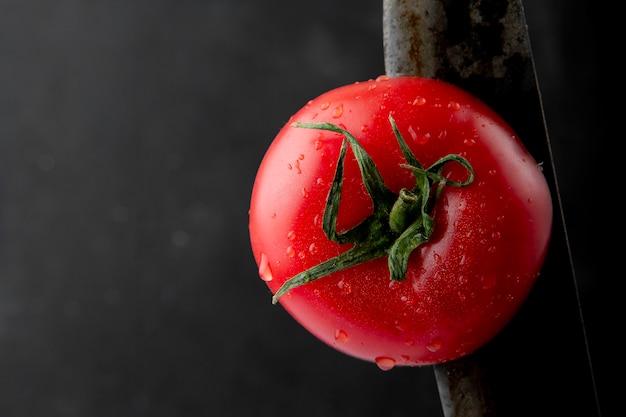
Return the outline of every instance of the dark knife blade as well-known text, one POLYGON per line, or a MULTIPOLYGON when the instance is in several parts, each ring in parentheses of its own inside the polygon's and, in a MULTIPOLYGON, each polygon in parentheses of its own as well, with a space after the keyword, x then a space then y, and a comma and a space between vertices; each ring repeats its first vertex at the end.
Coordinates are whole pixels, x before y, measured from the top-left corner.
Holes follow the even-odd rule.
POLYGON ((409 75, 434 78, 450 82, 476 95, 501 114, 516 131, 527 148, 542 165, 552 193, 555 213, 551 244, 542 272, 529 297, 513 320, 495 339, 474 353, 458 360, 433 366, 445 417, 493 416, 571 416, 592 417, 600 414, 572 259, 569 248, 553 159, 532 54, 523 7, 521 0, 383 0, 383 31, 386 74, 390 76, 409 75))

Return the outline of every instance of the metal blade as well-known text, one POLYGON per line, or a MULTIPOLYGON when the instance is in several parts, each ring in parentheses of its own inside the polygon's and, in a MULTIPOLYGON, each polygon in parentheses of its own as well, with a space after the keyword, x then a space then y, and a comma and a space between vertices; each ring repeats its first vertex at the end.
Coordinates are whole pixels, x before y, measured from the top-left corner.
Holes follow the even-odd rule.
POLYGON ((450 82, 476 95, 501 114, 516 131, 529 151, 541 162, 552 193, 555 210, 552 240, 543 270, 529 297, 516 316, 496 338, 473 354, 455 361, 433 366, 445 417, 478 416, 545 416, 599 416, 600 412, 586 339, 576 282, 558 190, 557 179, 541 101, 523 7, 521 0, 383 0, 383 30, 386 74, 391 76, 410 75, 434 78, 450 82))

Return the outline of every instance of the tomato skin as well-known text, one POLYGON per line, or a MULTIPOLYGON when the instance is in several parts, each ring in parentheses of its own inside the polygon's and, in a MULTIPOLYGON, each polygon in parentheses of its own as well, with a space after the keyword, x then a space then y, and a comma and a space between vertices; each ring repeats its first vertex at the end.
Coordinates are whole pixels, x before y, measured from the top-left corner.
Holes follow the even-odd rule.
MULTIPOLYGON (((537 278, 546 255, 552 226, 552 203, 548 186, 539 166, 504 120, 478 99, 452 85, 435 80, 412 77, 381 78, 344 86, 320 95, 300 109, 278 133, 261 162, 252 192, 249 219, 251 246, 261 276, 274 294, 287 279, 350 248, 328 240, 323 231, 321 221, 343 137, 333 132, 292 127, 291 122, 328 122, 341 126, 353 134, 375 162, 388 188, 395 192, 415 185, 411 171, 399 165, 405 162, 389 122, 390 113, 416 158, 426 167, 447 154, 459 154, 468 160, 474 169, 475 181, 463 188, 445 187, 434 209, 435 230, 429 241, 412 253, 405 282, 390 281, 386 256, 324 277, 287 292, 278 302, 306 329, 327 344, 351 356, 378 363, 381 368, 428 365, 456 359, 484 345, 506 325, 525 300, 537 278)), ((343 188, 336 229, 349 229, 372 213, 372 205, 351 152, 345 163, 343 188)), ((462 180, 467 173, 457 167, 447 168, 452 179, 462 180)))

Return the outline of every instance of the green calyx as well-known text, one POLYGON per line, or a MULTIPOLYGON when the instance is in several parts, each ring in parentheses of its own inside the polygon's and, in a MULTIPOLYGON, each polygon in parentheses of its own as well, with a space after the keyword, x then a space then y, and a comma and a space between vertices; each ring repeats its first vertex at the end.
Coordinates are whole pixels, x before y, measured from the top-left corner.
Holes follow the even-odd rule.
POLYGON ((380 257, 387 256, 391 280, 402 281, 406 279, 409 258, 413 250, 428 241, 433 231, 434 219, 429 215, 444 186, 464 187, 472 182, 474 178, 473 169, 467 160, 459 155, 452 154, 445 156, 437 161, 428 169, 424 169, 405 142, 393 118, 389 116, 392 129, 407 163, 400 166, 412 171, 416 183, 411 190, 403 189, 397 194, 388 189, 372 159, 352 134, 336 125, 328 123, 292 123, 294 127, 324 130, 342 134, 344 138, 340 152, 331 189, 328 196, 324 212, 322 226, 324 233, 331 241, 341 244, 353 244, 352 248, 341 254, 296 275, 285 282, 273 296, 272 303, 276 304, 281 296, 293 289, 335 272, 349 268, 380 257), (350 229, 337 232, 337 219, 342 189, 344 166, 348 146, 350 146, 360 170, 363 182, 373 203, 373 213, 359 224, 350 229), (441 175, 443 168, 449 162, 460 163, 468 172, 468 178, 462 182, 452 181, 441 175))

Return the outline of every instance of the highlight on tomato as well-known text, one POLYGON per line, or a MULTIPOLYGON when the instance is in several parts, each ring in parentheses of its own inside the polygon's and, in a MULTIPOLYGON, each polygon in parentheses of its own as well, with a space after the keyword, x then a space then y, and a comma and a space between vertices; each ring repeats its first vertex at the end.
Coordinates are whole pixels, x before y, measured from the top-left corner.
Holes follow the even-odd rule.
POLYGON ((396 366, 422 366, 453 360, 475 351, 502 330, 524 302, 541 271, 551 235, 553 209, 550 192, 539 163, 532 157, 509 125, 481 100, 452 84, 427 78, 382 76, 377 79, 339 87, 312 100, 291 117, 272 142, 261 163, 252 190, 249 215, 250 246, 262 277, 272 294, 272 302, 279 303, 298 322, 324 343, 352 357, 374 362, 384 371, 396 366))

